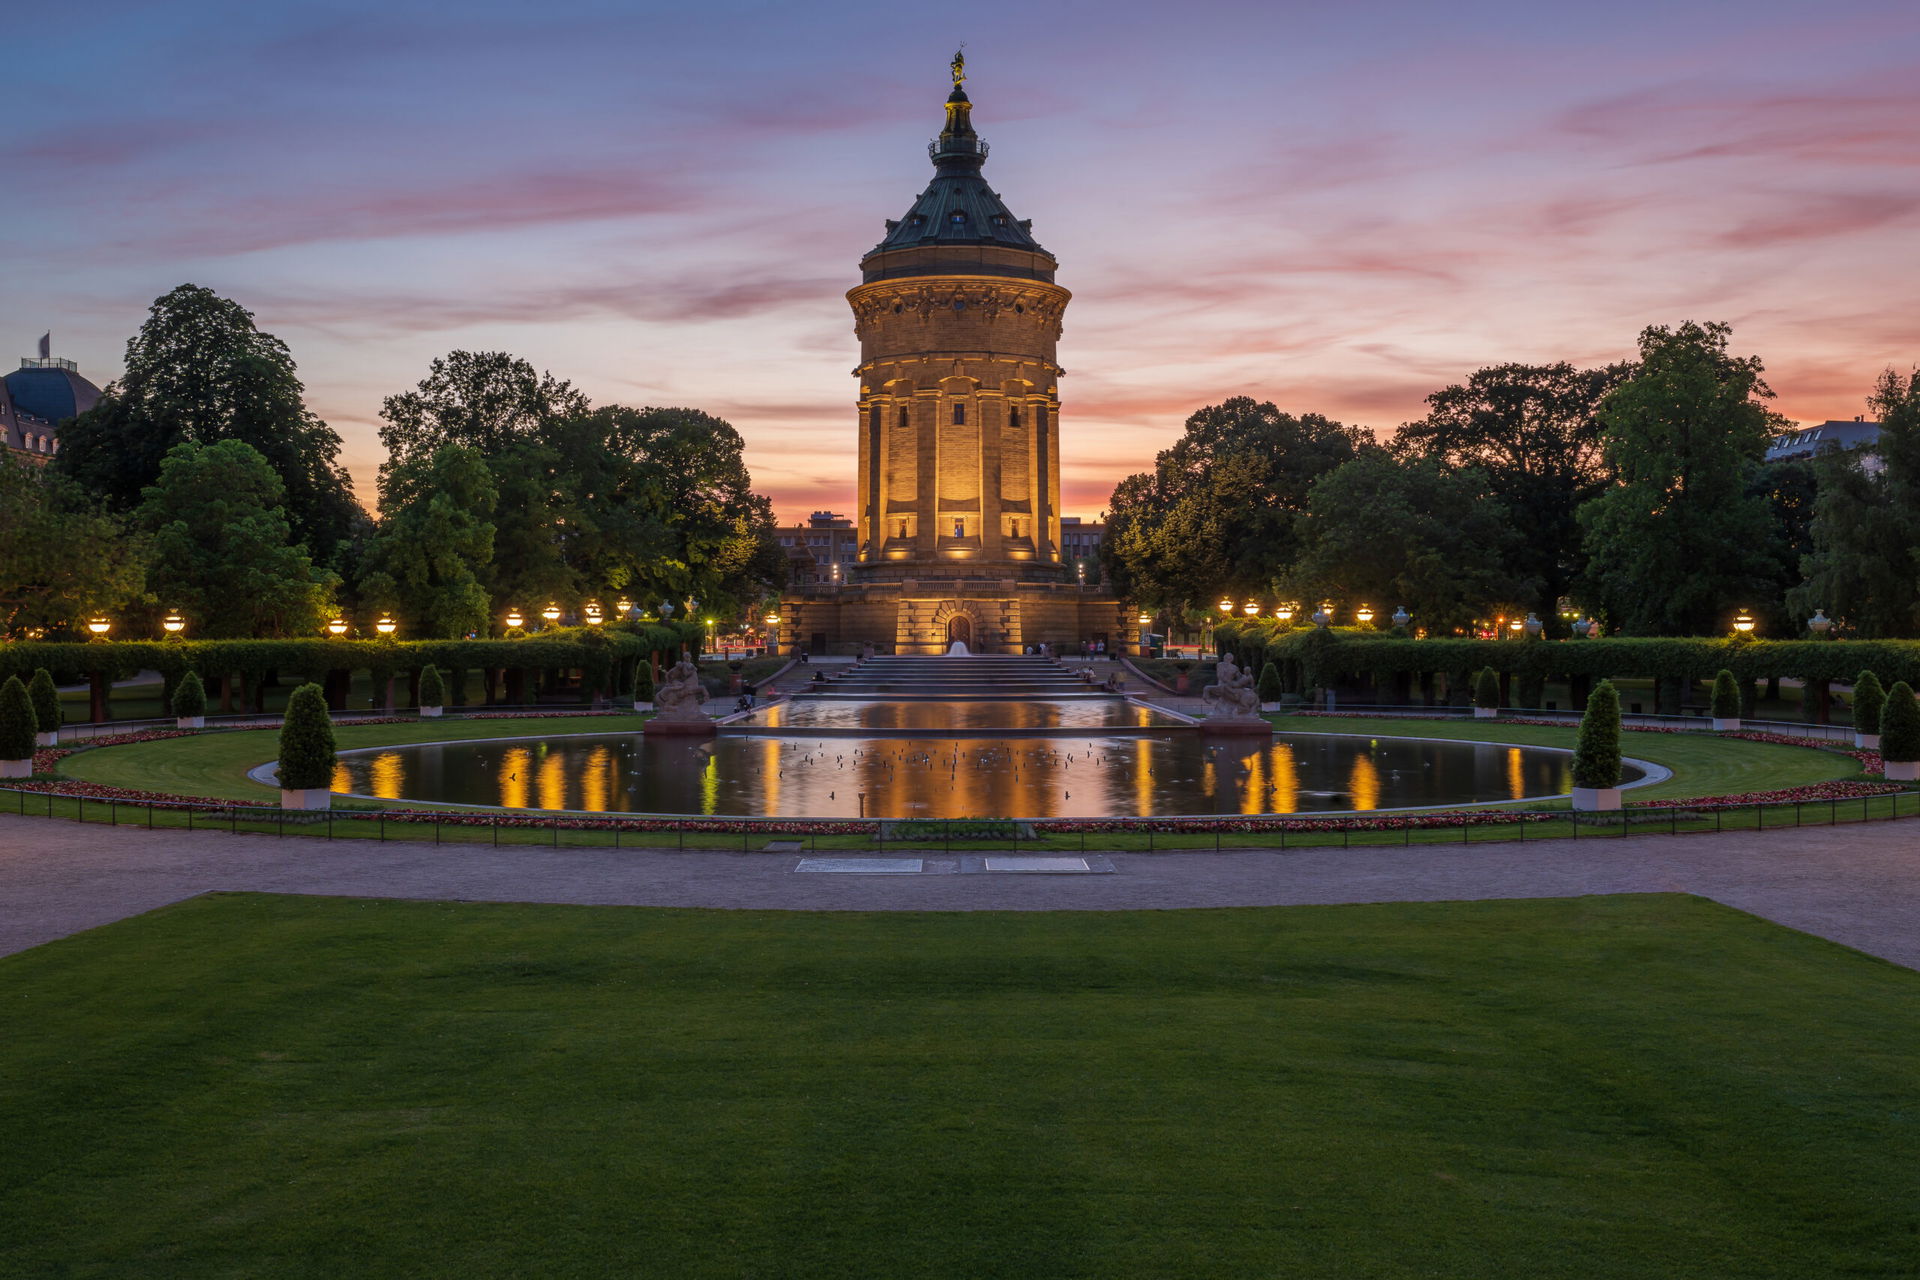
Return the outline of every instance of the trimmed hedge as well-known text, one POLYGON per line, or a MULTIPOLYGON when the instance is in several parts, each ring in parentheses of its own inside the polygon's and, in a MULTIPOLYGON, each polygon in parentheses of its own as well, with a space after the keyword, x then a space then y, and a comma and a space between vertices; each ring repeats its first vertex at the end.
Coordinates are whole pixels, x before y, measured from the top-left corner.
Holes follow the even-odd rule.
POLYGON ((1324 686, 1341 679, 1477 671, 1484 668, 1520 677, 1562 681, 1572 677, 1664 679, 1679 682, 1711 680, 1723 668, 1738 681, 1781 678, 1846 682, 1865 666, 1888 678, 1920 686, 1920 640, 1775 641, 1686 638, 1607 638, 1527 642, 1457 638, 1406 639, 1350 629, 1295 627, 1268 619, 1223 620, 1214 630, 1217 649, 1243 656, 1252 664, 1298 662, 1307 686, 1324 686))
POLYGON ((42 667, 35 670, 31 680, 27 685, 27 690, 39 733, 55 732, 62 723, 63 717, 56 685, 49 671, 42 667))
POLYGON ((1723 668, 1715 675, 1711 696, 1711 715, 1717 719, 1740 719, 1742 702, 1739 683, 1731 672, 1723 668))
POLYGON ((1920 761, 1920 707, 1911 688, 1904 680, 1888 689, 1885 705, 1881 717, 1881 739, 1880 754, 1883 760, 1897 762, 1920 761))
POLYGON ((416 703, 420 707, 439 707, 444 705, 445 695, 444 685, 437 666, 429 664, 421 669, 416 703))
POLYGON ((310 683, 296 689, 290 699, 280 735, 278 771, 281 788, 292 790, 322 789, 330 787, 335 767, 335 742, 331 720, 323 692, 319 685, 310 683))
POLYGON ((1879 733, 1888 693, 1872 670, 1863 670, 1855 677, 1852 704, 1852 720, 1855 733, 1869 735, 1879 733))
POLYGON ((1578 729, 1572 771, 1575 786, 1586 788, 1603 789, 1617 786, 1621 778, 1620 729, 1620 705, 1617 691, 1609 681, 1602 680, 1591 692, 1578 729))
POLYGON ((171 711, 176 718, 200 717, 205 715, 207 703, 204 686, 197 672, 189 670, 183 674, 175 685, 171 701, 171 711))
POLYGON ((0 760, 32 759, 35 751, 36 717, 27 689, 17 675, 12 675, 0 687, 0 760))

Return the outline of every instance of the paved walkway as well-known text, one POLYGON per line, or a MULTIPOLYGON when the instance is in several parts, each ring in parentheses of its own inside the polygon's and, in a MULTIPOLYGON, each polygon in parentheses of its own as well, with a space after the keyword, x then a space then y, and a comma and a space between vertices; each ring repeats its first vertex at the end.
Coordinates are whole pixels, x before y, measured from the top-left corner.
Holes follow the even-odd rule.
POLYGON ((868 876, 792 873, 797 858, 787 855, 376 843, 91 826, 0 814, 0 954, 6 954, 209 891, 233 890, 432 899, 823 910, 1127 909, 1540 897, 1631 892, 1691 892, 1914 968, 1920 968, 1920 821, 1720 835, 1646 836, 1597 841, 1240 853, 1110 854, 1118 875, 962 875, 868 876))

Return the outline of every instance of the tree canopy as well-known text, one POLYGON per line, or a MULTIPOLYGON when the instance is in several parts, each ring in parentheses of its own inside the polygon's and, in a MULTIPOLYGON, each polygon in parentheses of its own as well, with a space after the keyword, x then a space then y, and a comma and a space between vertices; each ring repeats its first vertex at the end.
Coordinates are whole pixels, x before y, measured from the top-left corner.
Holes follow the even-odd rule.
POLYGON ((381 480, 383 517, 362 558, 361 595, 371 603, 400 614, 409 633, 432 638, 453 638, 487 629, 491 600, 481 581, 490 574, 494 542, 493 511, 498 491, 484 459, 474 449, 447 443, 425 458, 416 458, 386 470, 381 480))
POLYGON ((144 597, 146 548, 140 539, 129 537, 122 521, 98 509, 76 483, 53 471, 0 455, 0 575, 0 626, 7 637, 16 639, 44 632, 69 632, 94 613, 116 613, 144 597))
POLYGON ((155 301, 140 331, 127 344, 124 375, 107 387, 97 406, 63 426, 54 465, 116 511, 130 511, 159 476, 163 458, 182 441, 205 445, 231 440, 247 444, 263 457, 282 482, 284 507, 295 537, 325 563, 351 531, 357 511, 346 474, 338 462, 340 436, 306 408, 294 361, 282 340, 255 328, 252 312, 206 288, 185 283, 155 301))

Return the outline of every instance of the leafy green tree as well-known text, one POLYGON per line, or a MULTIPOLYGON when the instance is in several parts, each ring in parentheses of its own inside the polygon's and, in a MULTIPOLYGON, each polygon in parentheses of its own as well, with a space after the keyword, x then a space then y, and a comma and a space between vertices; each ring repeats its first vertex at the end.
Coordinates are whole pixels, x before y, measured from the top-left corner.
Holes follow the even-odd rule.
POLYGON ((424 458, 416 458, 384 470, 381 478, 382 520, 360 559, 360 594, 371 603, 397 612, 412 635, 450 639, 487 630, 491 599, 481 581, 493 571, 494 527, 490 519, 498 492, 486 461, 473 449, 449 443, 424 458))
POLYGON ((0 452, 0 585, 0 627, 9 637, 22 638, 39 632, 68 630, 93 613, 117 613, 144 597, 145 573, 142 541, 129 535, 120 520, 97 509, 74 483, 48 469, 17 462, 0 452))
POLYGON ((1778 565, 1767 586, 1751 599, 1738 602, 1741 607, 1750 607, 1761 623, 1761 634, 1780 638, 1800 633, 1804 615, 1797 619, 1788 605, 1789 593, 1803 582, 1801 565, 1813 551, 1812 525, 1823 467, 1817 460, 1795 459, 1761 464, 1751 472, 1746 492, 1765 498, 1770 518, 1769 559, 1778 565))
POLYGON ((204 638, 265 637, 309 633, 317 629, 330 603, 333 575, 315 569, 303 546, 294 544, 281 505, 281 480, 256 449, 238 440, 208 445, 180 443, 163 459, 158 480, 147 489, 135 517, 151 544, 150 585, 197 620, 204 638))
POLYGON ((0 761, 30 760, 34 754, 37 719, 26 687, 16 675, 8 677, 0 687, 0 761))
POLYGON ((36 669, 27 685, 27 691, 34 712, 38 733, 50 733, 57 731, 64 719, 56 686, 49 671, 43 667, 36 669))
POLYGON ((469 448, 491 461, 509 453, 515 446, 532 443, 545 425, 588 412, 588 400, 568 383, 536 370, 526 361, 503 352, 472 352, 457 350, 432 361, 427 377, 414 390, 386 398, 382 406, 380 435, 389 455, 381 474, 410 462, 423 461, 448 444, 469 448))
POLYGON ((1714 719, 1738 719, 1741 714, 1741 697, 1739 685, 1731 671, 1722 669, 1716 673, 1711 692, 1710 707, 1714 719))
POLYGON ((173 715, 178 718, 188 718, 205 716, 207 701, 204 685, 196 671, 189 670, 181 676, 175 686, 171 707, 173 715))
POLYGON ((1401 426, 1389 446, 1398 457, 1430 459, 1450 471, 1477 473, 1488 494, 1499 500, 1516 536, 1503 552, 1502 563, 1508 578, 1532 585, 1514 598, 1558 627, 1558 606, 1582 564, 1581 531, 1573 515, 1578 506, 1601 491, 1607 476, 1597 412, 1603 398, 1633 371, 1626 363, 1589 370, 1560 363, 1548 365, 1505 364, 1480 369, 1465 382, 1429 395, 1427 417, 1401 426))
POLYGON ((1181 440, 1157 455, 1154 472, 1127 476, 1114 491, 1101 557, 1104 574, 1116 593, 1155 610, 1207 608, 1219 594, 1248 595, 1266 590, 1277 572, 1296 558, 1300 546, 1296 524, 1314 480, 1353 458, 1372 435, 1313 413, 1297 417, 1245 396, 1191 414, 1181 440))
POLYGON ((1879 733, 1887 694, 1876 674, 1870 670, 1862 670, 1854 680, 1852 700, 1852 719, 1854 731, 1858 734, 1870 735, 1879 733))
POLYGON ((1748 491, 1748 481, 1778 420, 1762 402, 1772 394, 1762 379, 1759 359, 1728 354, 1729 326, 1688 322, 1675 329, 1651 326, 1641 334, 1639 369, 1608 395, 1600 408, 1605 459, 1618 481, 1578 510, 1587 559, 1583 586, 1627 632, 1645 634, 1710 634, 1726 611, 1762 592, 1780 569, 1771 552, 1769 515, 1765 498, 1748 491))
POLYGON ((1307 601, 1325 596, 1354 603, 1370 600, 1388 608, 1402 604, 1431 632, 1464 626, 1494 601, 1517 599, 1535 584, 1514 577, 1509 569, 1519 537, 1499 499, 1488 492, 1483 476, 1473 470, 1449 470, 1427 457, 1400 460, 1372 447, 1314 482, 1296 524, 1299 543, 1295 561, 1275 578, 1282 593, 1307 601))
POLYGON ((301 686, 290 696, 279 740, 278 774, 281 787, 290 790, 323 789, 331 785, 336 762, 335 743, 331 719, 322 689, 318 684, 309 683, 301 686))
POLYGON ((1905 763, 1920 760, 1920 707, 1910 686, 1904 681, 1894 684, 1887 692, 1880 725, 1881 740, 1880 753, 1884 761, 1905 763))
POLYGON ((1911 637, 1920 635, 1920 370, 1903 376, 1889 369, 1881 377, 1868 404, 1882 425, 1875 449, 1881 466, 1869 472, 1856 452, 1827 455, 1818 464, 1820 481, 1811 523, 1811 551, 1800 563, 1807 580, 1788 595, 1788 604, 1800 619, 1822 608, 1863 637, 1911 637))
POLYGON ((155 301, 139 333, 128 342, 123 376, 108 387, 98 405, 63 428, 55 466, 119 511, 132 510, 159 476, 162 460, 179 443, 243 442, 259 452, 282 481, 284 506, 295 537, 325 563, 350 531, 357 511, 345 470, 338 464, 340 437, 305 407, 304 391, 286 344, 256 328, 251 312, 203 287, 185 283, 155 301))
POLYGON ((1618 786, 1621 777, 1620 728, 1620 705, 1617 691, 1610 681, 1601 680, 1589 693, 1586 707, 1578 729, 1572 771, 1575 785, 1583 788, 1606 789, 1618 786))

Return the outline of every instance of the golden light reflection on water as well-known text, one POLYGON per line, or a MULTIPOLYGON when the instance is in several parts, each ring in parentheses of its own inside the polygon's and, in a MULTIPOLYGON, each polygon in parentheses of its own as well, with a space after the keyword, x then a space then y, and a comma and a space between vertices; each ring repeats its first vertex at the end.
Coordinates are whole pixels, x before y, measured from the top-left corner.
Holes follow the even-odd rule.
POLYGON ((1381 782, 1379 772, 1371 755, 1363 753, 1354 757, 1348 785, 1351 798, 1351 808, 1358 810, 1370 810, 1380 807, 1381 782))
POLYGON ((1298 768, 1291 745, 1286 743, 1275 743, 1271 752, 1273 771, 1273 788, 1270 811, 1277 813, 1297 812, 1299 787, 1298 768))
POLYGON ((374 756, 369 765, 369 790, 374 796, 385 799, 402 799, 405 774, 404 759, 398 751, 386 751, 374 756))
POLYGON ((499 805, 509 808, 528 808, 533 760, 532 752, 528 748, 516 745, 507 747, 502 753, 495 770, 498 776, 499 805))
POLYGON ((551 749, 543 742, 536 749, 535 784, 537 788, 537 807, 544 809, 563 809, 567 807, 567 777, 566 756, 564 752, 551 749))
POLYGON ((1517 748, 1509 748, 1506 754, 1506 778, 1509 795, 1505 798, 1517 800, 1525 797, 1527 793, 1523 752, 1517 748))
POLYGON ((581 770, 581 790, 580 803, 576 807, 594 812, 605 812, 609 807, 610 798, 617 785, 617 778, 612 776, 613 754, 608 746, 600 743, 589 750, 581 770))

